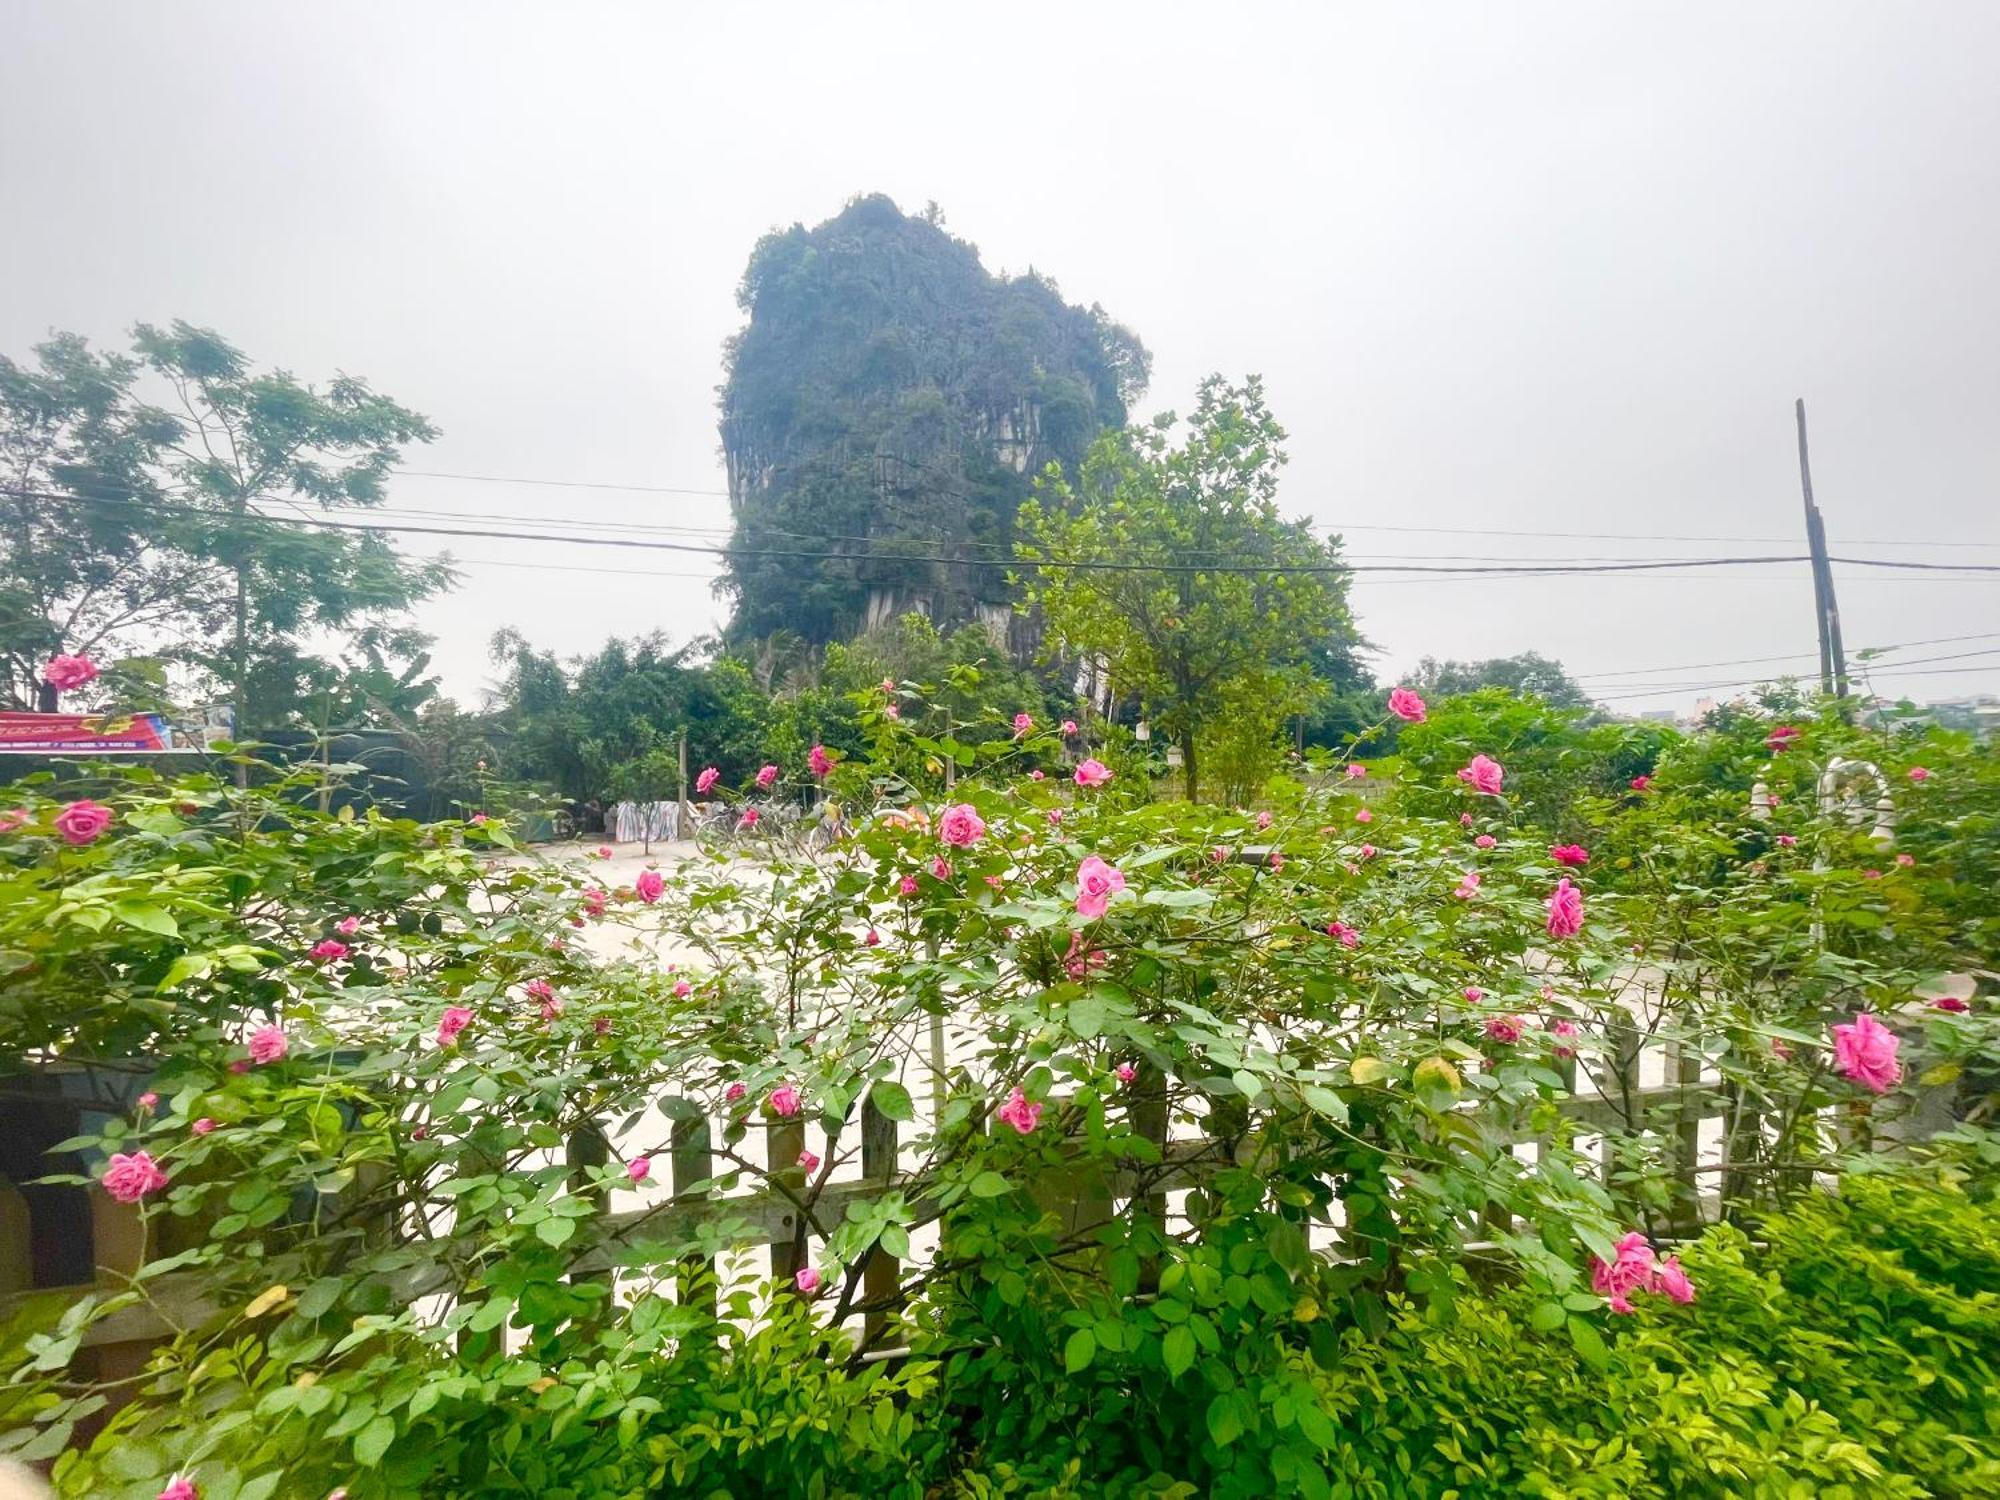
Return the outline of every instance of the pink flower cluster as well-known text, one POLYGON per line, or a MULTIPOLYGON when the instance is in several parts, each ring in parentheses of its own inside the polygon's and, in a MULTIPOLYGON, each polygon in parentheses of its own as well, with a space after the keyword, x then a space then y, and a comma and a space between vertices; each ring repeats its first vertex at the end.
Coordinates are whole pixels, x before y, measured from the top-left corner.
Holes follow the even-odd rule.
POLYGON ((1674 1255, 1659 1260, 1645 1235, 1633 1230, 1617 1242, 1614 1259, 1609 1263, 1592 1256, 1591 1267, 1592 1289, 1607 1298, 1612 1311, 1625 1315, 1635 1311, 1630 1299, 1635 1292, 1664 1294, 1677 1303, 1686 1304, 1696 1299, 1694 1286, 1674 1255))
POLYGON ((1041 1102, 1029 1102, 1022 1089, 1017 1086, 1011 1092, 1007 1100, 995 1112, 997 1119, 1010 1125, 1021 1135, 1027 1135, 1036 1128, 1044 1106, 1041 1102))

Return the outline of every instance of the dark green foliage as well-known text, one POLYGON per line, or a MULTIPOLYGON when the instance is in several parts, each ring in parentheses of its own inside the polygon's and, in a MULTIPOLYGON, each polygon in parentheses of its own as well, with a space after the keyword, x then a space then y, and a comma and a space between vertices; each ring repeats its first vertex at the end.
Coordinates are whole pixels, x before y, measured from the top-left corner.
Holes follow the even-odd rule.
POLYGON ((1149 358, 1139 341, 1095 308, 1072 307, 1043 275, 995 276, 981 266, 975 247, 946 233, 935 216, 908 218, 888 198, 873 194, 810 231, 799 225, 764 237, 753 253, 737 298, 749 322, 728 344, 721 427, 736 526, 725 584, 737 601, 732 636, 750 640, 786 630, 818 643, 856 633, 873 594, 914 605, 949 625, 969 618, 975 605, 1005 602, 1015 509, 1047 462, 1076 463, 1099 430, 1123 424, 1128 405, 1145 387, 1149 358), (983 566, 892 560, 900 554, 991 557, 983 566), (750 555, 770 551, 851 554, 851 562, 750 555))
POLYGON ((1536 696, 1557 707, 1583 707, 1589 702, 1583 690, 1559 662, 1531 651, 1514 656, 1474 661, 1444 660, 1424 657, 1412 685, 1427 697, 1469 693, 1484 688, 1497 688, 1536 696))

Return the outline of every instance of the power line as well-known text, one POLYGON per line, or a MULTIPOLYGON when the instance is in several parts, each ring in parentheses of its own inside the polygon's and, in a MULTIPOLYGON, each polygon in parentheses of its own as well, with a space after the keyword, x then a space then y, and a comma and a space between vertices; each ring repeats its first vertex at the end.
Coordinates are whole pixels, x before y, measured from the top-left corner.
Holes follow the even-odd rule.
MULTIPOLYGON (((1792 543, 1795 537, 1716 534, 1652 534, 1327 522, 1322 525, 1335 532, 1370 531, 1448 535, 1498 536, 1543 539, 1757 543, 1792 543)), ((729 497, 729 490, 719 489, 502 476, 398 468, 395 472, 418 477, 451 479, 474 482, 624 492, 729 497)), ((1841 538, 1841 545, 2000 548, 2000 540, 1917 540, 1906 538, 1841 538)))
MULTIPOLYGON (((1740 665, 1760 664, 1770 662, 1812 659, 1817 653, 1805 652, 1626 670, 1571 674, 1576 681, 1583 681, 1611 676, 1630 677, 1740 665)), ((1930 638, 1866 648, 1856 655, 1863 656, 1927 645, 1950 644, 2000 638, 2000 631, 1939 638, 1930 638)))

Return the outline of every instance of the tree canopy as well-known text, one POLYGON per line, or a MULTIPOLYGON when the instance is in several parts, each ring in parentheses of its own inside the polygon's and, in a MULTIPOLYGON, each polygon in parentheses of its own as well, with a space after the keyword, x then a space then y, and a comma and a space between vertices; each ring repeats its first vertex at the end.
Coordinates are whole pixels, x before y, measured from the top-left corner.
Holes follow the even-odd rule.
POLYGON ((1030 601, 1044 610, 1050 654, 1102 660, 1117 691, 1137 697, 1147 714, 1180 749, 1187 794, 1199 794, 1199 743, 1207 726, 1234 720, 1262 721, 1267 737, 1284 717, 1308 707, 1323 690, 1315 665, 1336 642, 1354 640, 1338 546, 1281 517, 1274 502, 1285 434, 1265 405, 1261 382, 1253 375, 1239 388, 1214 375, 1201 386, 1197 408, 1178 447, 1170 441, 1177 420, 1169 413, 1145 428, 1106 433, 1094 444, 1075 481, 1053 466, 1020 514, 1018 549, 1030 601))
POLYGON ((1015 514, 1036 473, 1052 460, 1074 468, 1100 431, 1120 426, 1148 380, 1149 356, 1139 340, 1097 308, 1070 305, 1044 275, 995 276, 981 265, 976 247, 947 233, 934 208, 923 217, 906 216, 886 197, 872 194, 811 230, 797 224, 758 242, 737 295, 748 322, 727 346, 720 426, 736 528, 722 586, 736 602, 731 637, 747 641, 785 630, 816 643, 846 637, 915 606, 947 628, 1010 598, 1006 578, 1015 514))
POLYGON ((1426 696, 1441 697, 1474 692, 1487 687, 1501 687, 1518 694, 1531 694, 1559 707, 1583 707, 1590 702, 1579 684, 1567 673, 1561 662, 1531 651, 1507 657, 1470 661, 1422 659, 1413 682, 1426 696))

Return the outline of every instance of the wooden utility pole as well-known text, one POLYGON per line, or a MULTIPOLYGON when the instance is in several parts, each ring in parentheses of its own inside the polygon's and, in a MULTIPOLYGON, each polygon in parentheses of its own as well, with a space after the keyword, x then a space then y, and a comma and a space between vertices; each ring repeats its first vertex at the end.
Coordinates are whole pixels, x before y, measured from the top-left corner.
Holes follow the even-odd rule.
POLYGON ((1849 687, 1838 612, 1822 520, 1814 500, 1810 475, 1805 407, 1802 397, 1795 402, 1799 455, 1808 543, 1811 552, 1822 691, 1843 698, 1848 697, 1849 687))

